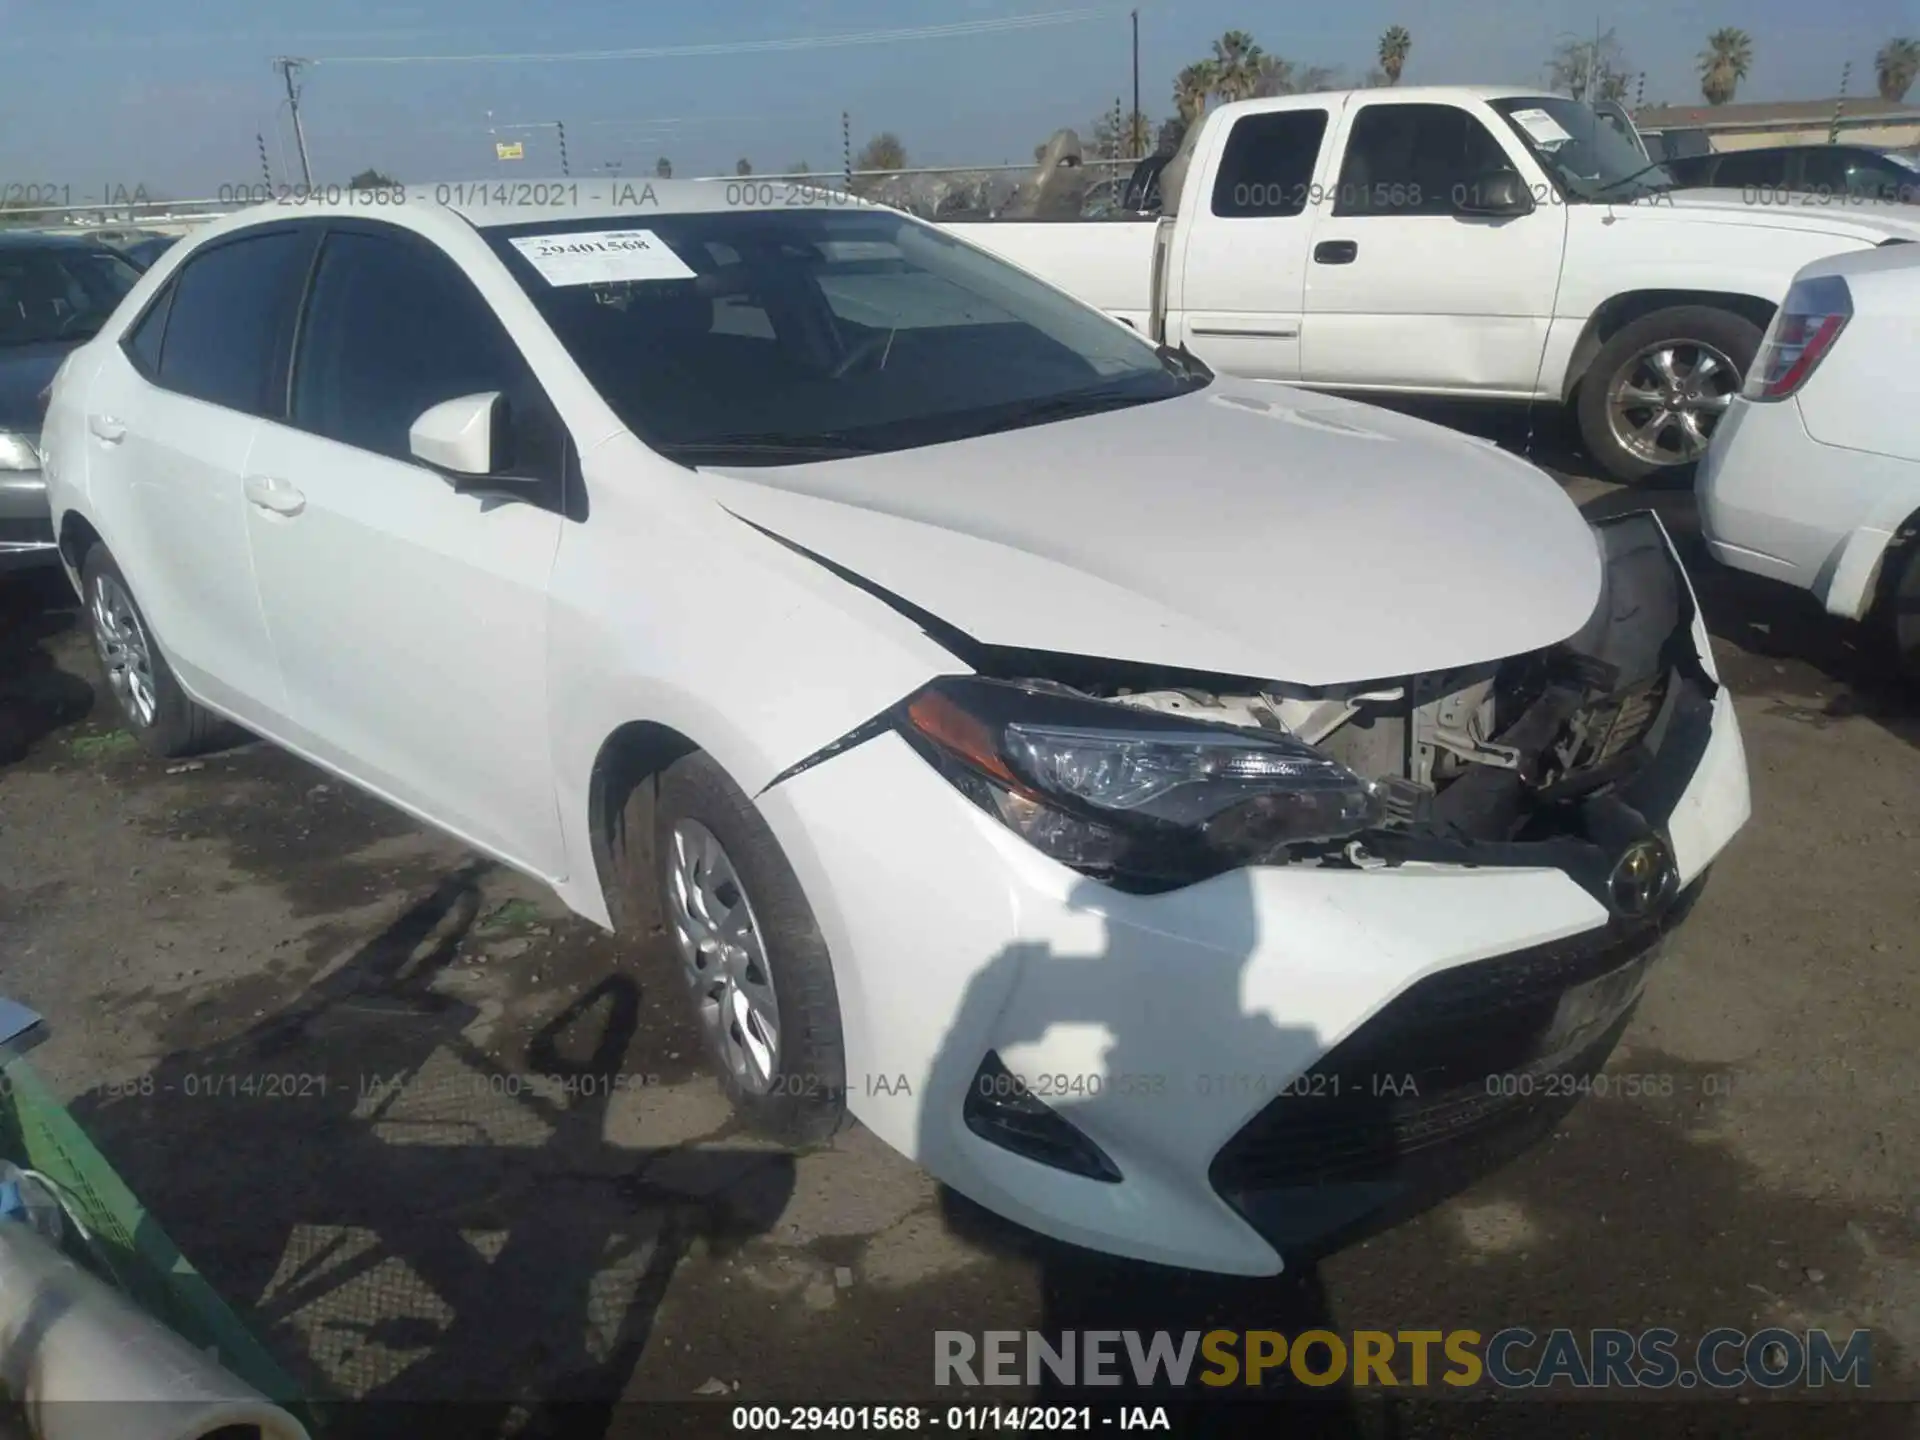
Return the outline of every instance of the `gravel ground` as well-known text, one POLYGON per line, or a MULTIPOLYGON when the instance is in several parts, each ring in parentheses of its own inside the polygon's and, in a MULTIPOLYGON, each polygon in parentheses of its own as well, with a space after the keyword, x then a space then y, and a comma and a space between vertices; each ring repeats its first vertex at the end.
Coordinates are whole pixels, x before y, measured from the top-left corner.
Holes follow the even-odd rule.
MULTIPOLYGON (((1920 1020, 1910 998, 1920 877, 1920 704, 1888 690, 1854 634, 1799 598, 1700 562, 1694 570, 1750 751, 1756 820, 1732 847, 1642 1005, 1612 1070, 1676 1077, 1665 1099, 1589 1098, 1547 1144, 1433 1212, 1284 1281, 1220 1281, 1106 1260, 1038 1242, 947 1194, 857 1128, 823 1152, 793 1157, 731 1132, 658 947, 622 950, 538 890, 285 755, 259 744, 183 767, 147 760, 115 726, 68 598, 55 586, 6 582, 0 605, 0 982, 52 1022, 35 1063, 180 1246, 314 1393, 379 1400, 465 1398, 470 1433, 491 1433, 515 1402, 570 1400, 578 1433, 654 1433, 664 1412, 600 1411, 615 1399, 679 1399, 720 1390, 737 1402, 932 1399, 932 1330, 1046 1327, 1496 1329, 1506 1326, 1871 1327, 1878 1396, 1920 1392, 1920 1020)), ((1517 1408, 1408 1410, 1373 1393, 1312 1412, 1347 1434, 1530 1433, 1517 1408)), ((1654 505, 1693 544, 1690 494, 1623 492, 1591 479, 1551 434, 1536 451, 1593 513, 1654 505)), ((1797 1404, 1790 1433, 1907 1434, 1905 1406, 1850 1414, 1797 1404)), ((1779 1407, 1719 1401, 1687 1409, 1697 1433, 1724 1432, 1779 1407)), ((1612 1404, 1583 1414, 1645 1431, 1644 1408, 1612 1404)), ((1466 418, 1518 445, 1509 422, 1466 418)))

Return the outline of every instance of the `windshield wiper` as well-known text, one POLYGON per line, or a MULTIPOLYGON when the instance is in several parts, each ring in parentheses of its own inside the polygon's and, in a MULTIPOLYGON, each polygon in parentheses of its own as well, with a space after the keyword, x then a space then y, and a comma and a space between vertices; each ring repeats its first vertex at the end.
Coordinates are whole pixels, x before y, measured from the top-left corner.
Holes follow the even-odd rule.
MULTIPOLYGON (((1665 165, 1666 161, 1655 161, 1626 175, 1600 185, 1591 191, 1587 197, 1590 199, 1596 198, 1607 191, 1629 183, 1665 165)), ((1664 188, 1676 188, 1671 185, 1664 188)))
POLYGON ((784 434, 760 434, 697 441, 661 442, 654 447, 669 458, 686 461, 724 461, 735 456, 774 464, 781 458, 797 463, 852 457, 877 453, 874 447, 857 443, 838 433, 824 432, 815 435, 784 434))

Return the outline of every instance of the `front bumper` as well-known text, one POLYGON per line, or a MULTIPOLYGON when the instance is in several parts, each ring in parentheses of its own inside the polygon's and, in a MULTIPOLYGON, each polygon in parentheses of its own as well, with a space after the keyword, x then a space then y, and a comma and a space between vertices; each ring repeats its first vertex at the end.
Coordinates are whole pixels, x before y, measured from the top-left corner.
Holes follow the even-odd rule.
MULTIPOLYGON (((884 733, 772 787, 758 801, 800 878, 835 961, 850 1110, 884 1140, 984 1206, 1051 1236, 1133 1258, 1213 1271, 1264 1275, 1431 1198, 1509 1152, 1555 1118, 1550 1107, 1508 1104, 1489 1076, 1598 1068, 1638 999, 1638 963, 1664 928, 1658 917, 1629 929, 1574 875, 1547 865, 1410 863, 1364 870, 1299 865, 1240 869, 1167 894, 1127 895, 1051 862, 967 801, 894 734, 884 733), (1120 1180, 1093 1179, 1027 1158, 978 1135, 963 1121, 963 1102, 989 1052, 1110 1159, 1120 1180), (1354 1108, 1335 1112, 1322 1077, 1335 1075, 1354 1108)), ((1698 617, 1690 630, 1707 676, 1690 743, 1661 748, 1675 771, 1645 788, 1642 810, 1665 833, 1683 903, 1749 812, 1746 765, 1729 695, 1715 691, 1698 617)))
POLYGON ((58 563, 58 556, 44 476, 40 471, 0 471, 0 573, 58 563))

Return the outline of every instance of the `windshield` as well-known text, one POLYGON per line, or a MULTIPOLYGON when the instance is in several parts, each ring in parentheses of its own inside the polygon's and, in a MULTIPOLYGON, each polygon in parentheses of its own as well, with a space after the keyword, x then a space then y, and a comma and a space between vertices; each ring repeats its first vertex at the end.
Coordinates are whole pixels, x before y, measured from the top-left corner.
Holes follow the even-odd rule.
POLYGON ((1660 164, 1652 163, 1615 123, 1584 104, 1564 97, 1543 96, 1503 99, 1490 102, 1573 201, 1629 200, 1637 196, 1673 188, 1673 178, 1660 164))
POLYGON ((77 245, 36 247, 0 245, 0 348, 63 340, 81 341, 100 331, 120 301, 139 279, 140 271, 110 250, 77 245))
POLYGON ((501 227, 484 232, 590 380, 623 422, 654 447, 684 459, 771 464, 922 445, 1171 397, 1206 381, 1204 367, 1184 365, 1100 314, 930 226, 884 211, 797 209, 648 215, 644 231, 607 219, 501 227), (636 244, 607 235, 642 236, 645 278, 585 279, 574 257, 599 246, 636 244))

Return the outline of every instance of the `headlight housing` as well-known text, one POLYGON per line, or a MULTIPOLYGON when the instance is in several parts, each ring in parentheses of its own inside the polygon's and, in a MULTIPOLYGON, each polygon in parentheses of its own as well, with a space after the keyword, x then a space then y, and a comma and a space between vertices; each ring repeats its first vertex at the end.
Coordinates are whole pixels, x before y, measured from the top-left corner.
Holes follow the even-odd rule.
POLYGON ((37 435, 14 432, 0 431, 0 472, 40 470, 42 464, 37 435))
POLYGON ((1077 870, 1132 888, 1167 889, 1239 865, 1284 858, 1289 846, 1336 840, 1379 825, 1385 817, 1385 798, 1376 786, 1292 735, 1209 723, 1033 686, 973 677, 935 680, 903 705, 898 723, 902 735, 962 792, 1041 851, 1077 870))

